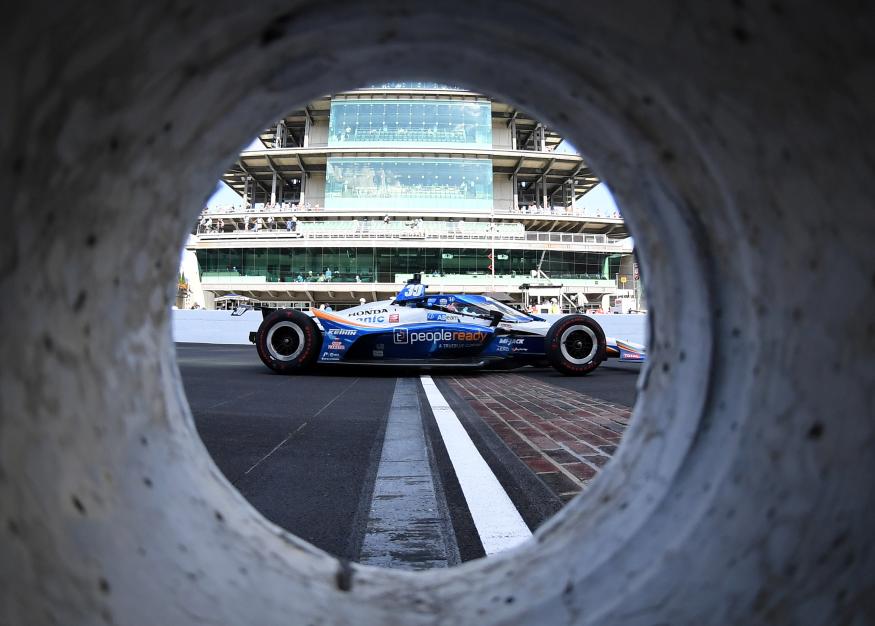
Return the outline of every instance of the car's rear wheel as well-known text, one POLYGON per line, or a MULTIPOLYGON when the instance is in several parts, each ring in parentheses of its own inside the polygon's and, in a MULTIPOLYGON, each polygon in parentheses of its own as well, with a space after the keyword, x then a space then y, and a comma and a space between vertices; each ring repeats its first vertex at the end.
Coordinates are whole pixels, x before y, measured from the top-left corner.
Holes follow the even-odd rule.
POLYGON ((606 357, 606 340, 603 328, 593 319, 584 315, 569 315, 556 321, 545 336, 545 346, 547 358, 552 366, 563 374, 579 376, 587 374, 596 369, 606 357))
POLYGON ((321 333, 313 320, 302 312, 291 309, 282 309, 272 313, 265 318, 258 329, 255 342, 258 354, 264 364, 276 372, 285 374, 299 372, 310 366, 316 360, 321 343, 321 333))

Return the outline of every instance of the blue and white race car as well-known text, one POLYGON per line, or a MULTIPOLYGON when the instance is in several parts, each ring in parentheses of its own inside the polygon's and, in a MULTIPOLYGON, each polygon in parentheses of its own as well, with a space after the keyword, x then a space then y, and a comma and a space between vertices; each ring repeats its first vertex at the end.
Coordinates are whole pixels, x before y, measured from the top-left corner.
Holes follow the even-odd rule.
POLYGON ((270 369, 280 373, 296 373, 318 364, 382 364, 395 366, 512 369, 529 365, 551 365, 565 375, 585 375, 597 368, 608 357, 640 362, 645 359, 645 347, 605 337, 601 327, 593 318, 579 314, 556 316, 552 320, 518 311, 485 295, 427 295, 425 287, 417 276, 404 286, 394 299, 369 303, 335 313, 313 308, 306 312, 291 309, 263 310, 264 318, 257 332, 251 333, 249 338, 256 346, 260 358, 270 369))

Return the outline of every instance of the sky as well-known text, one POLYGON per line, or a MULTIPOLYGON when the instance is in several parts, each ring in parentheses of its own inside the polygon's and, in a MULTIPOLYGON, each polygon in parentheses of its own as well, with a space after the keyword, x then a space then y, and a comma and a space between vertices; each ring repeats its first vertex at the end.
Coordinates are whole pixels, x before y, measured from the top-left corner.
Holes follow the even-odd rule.
MULTIPOLYGON (((577 207, 598 215, 609 216, 618 210, 617 206, 608 186, 604 183, 600 183, 578 200, 577 207)), ((207 204, 209 208, 239 204, 243 201, 240 196, 223 182, 219 181, 207 204)), ((576 149, 567 141, 563 141, 556 149, 556 152, 567 153, 576 153, 576 149)), ((245 150, 263 149, 264 145, 256 137, 245 150)))

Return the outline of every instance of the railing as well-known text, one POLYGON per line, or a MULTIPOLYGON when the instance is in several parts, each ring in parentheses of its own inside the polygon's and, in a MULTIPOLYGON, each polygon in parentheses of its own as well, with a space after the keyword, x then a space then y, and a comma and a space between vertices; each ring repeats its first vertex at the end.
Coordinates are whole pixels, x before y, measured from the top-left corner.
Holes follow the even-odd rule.
POLYGON ((227 239, 240 239, 274 237, 284 239, 324 239, 349 238, 371 240, 375 239, 464 240, 492 240, 501 241, 524 240, 526 236, 523 224, 495 224, 484 222, 424 222, 420 220, 406 221, 358 221, 294 222, 289 220, 269 223, 262 220, 242 230, 237 229, 235 224, 231 224, 235 229, 228 231, 225 224, 210 221, 200 224, 196 233, 206 240, 214 238, 227 239))
POLYGON ((516 223, 462 222, 409 221, 355 220, 319 222, 280 222, 251 224, 249 229, 236 229, 236 224, 231 224, 236 230, 218 230, 219 223, 205 223, 198 226, 197 233, 204 240, 229 240, 275 238, 283 240, 294 239, 322 240, 333 239, 382 240, 388 239, 444 241, 517 242, 522 241, 545 244, 576 245, 585 244, 606 246, 619 251, 631 251, 632 244, 630 239, 613 239, 601 234, 538 232, 525 231, 523 224, 516 223))
MULTIPOLYGON (((381 274, 376 277, 373 273, 335 272, 329 277, 323 273, 315 274, 311 272, 289 272, 277 273, 267 271, 242 275, 239 271, 214 271, 204 270, 200 277, 202 284, 265 285, 275 283, 286 285, 291 283, 307 285, 307 290, 317 286, 326 289, 338 289, 342 284, 346 289, 358 284, 360 290, 369 285, 402 285, 414 275, 410 274, 381 274)), ((493 277, 489 272, 464 274, 422 275, 422 282, 434 288, 440 286, 455 285, 488 286, 494 283, 501 286, 518 288, 522 285, 534 285, 540 287, 585 287, 618 294, 631 294, 632 290, 621 290, 616 283, 616 279, 603 277, 596 274, 560 274, 552 275, 549 280, 534 278, 527 274, 497 274, 493 277)))
MULTIPOLYGON (((318 204, 305 203, 297 204, 284 203, 275 205, 258 205, 246 207, 239 205, 227 205, 209 208, 201 211, 201 217, 210 217, 220 215, 256 215, 280 217, 287 217, 293 214, 332 213, 342 214, 349 213, 349 209, 331 209, 323 207, 318 204)), ((594 219, 622 219, 621 215, 617 212, 606 214, 584 208, 575 208, 560 206, 549 207, 531 206, 507 206, 494 209, 495 215, 511 215, 557 217, 586 217, 594 219)), ((482 211, 475 214, 479 217, 490 215, 490 211, 482 211)), ((453 213, 457 211, 451 207, 447 207, 446 212, 453 213)), ((381 213, 381 209, 376 209, 371 212, 377 214, 381 213)), ((467 208, 464 212, 471 213, 467 208)), ((416 213, 415 209, 410 212, 416 213)))

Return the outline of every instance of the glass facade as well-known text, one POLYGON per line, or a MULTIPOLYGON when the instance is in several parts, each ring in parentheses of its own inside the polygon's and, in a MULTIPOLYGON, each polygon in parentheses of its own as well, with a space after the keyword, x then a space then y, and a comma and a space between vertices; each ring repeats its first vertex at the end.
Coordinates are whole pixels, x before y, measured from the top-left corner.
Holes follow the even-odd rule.
POLYGON ((479 211, 490 211, 493 203, 492 174, 492 161, 487 159, 392 158, 363 158, 329 157, 326 164, 325 207, 329 209, 412 209, 432 211, 462 210, 479 211))
POLYGON ((343 99, 331 101, 328 146, 379 147, 408 146, 412 143, 422 147, 492 148, 491 106, 489 102, 469 100, 410 100, 398 99, 388 100, 343 99))
MULTIPOLYGON (((226 277, 232 279, 241 276, 263 277, 269 282, 314 282, 326 279, 330 269, 332 282, 396 282, 396 276, 420 272, 425 275, 490 277, 488 248, 384 248, 362 247, 310 247, 304 248, 209 249, 196 250, 202 277, 226 277)), ((603 253, 548 251, 541 260, 542 250, 495 249, 496 275, 526 277, 541 264, 541 269, 554 279, 614 279, 619 271, 620 255, 603 253)))

